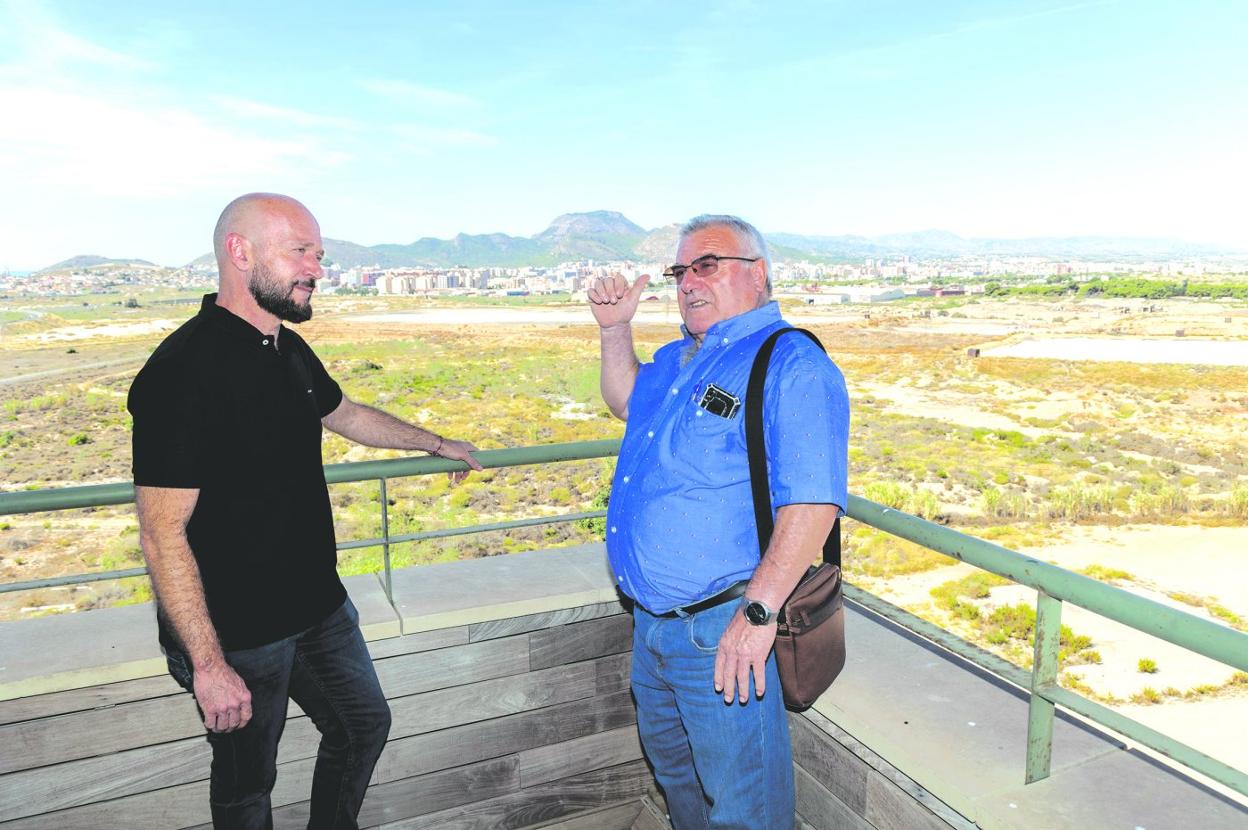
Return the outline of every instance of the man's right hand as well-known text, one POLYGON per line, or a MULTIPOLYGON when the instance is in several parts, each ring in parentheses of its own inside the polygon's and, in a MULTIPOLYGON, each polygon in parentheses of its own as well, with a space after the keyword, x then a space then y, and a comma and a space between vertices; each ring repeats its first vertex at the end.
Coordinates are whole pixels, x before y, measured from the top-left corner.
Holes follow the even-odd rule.
POLYGON ((608 328, 629 323, 635 314, 638 306, 641 294, 649 280, 649 275, 642 275, 630 286, 626 278, 620 275, 597 277, 590 283, 587 293, 593 315, 601 328, 608 328))
POLYGON ((247 724, 252 717, 251 694, 241 677, 223 660, 204 667, 196 667, 193 672, 194 695, 203 713, 205 727, 212 732, 230 732, 241 728, 247 724))

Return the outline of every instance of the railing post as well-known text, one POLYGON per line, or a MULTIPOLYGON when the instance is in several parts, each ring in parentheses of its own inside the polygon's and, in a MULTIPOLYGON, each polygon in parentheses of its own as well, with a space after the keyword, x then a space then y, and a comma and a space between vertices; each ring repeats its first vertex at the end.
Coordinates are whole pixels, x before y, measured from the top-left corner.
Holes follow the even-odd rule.
POLYGON ((1029 709, 1025 784, 1030 784, 1048 777, 1050 773, 1054 714, 1054 704, 1043 695, 1056 684, 1060 641, 1061 601, 1038 590, 1029 709))
POLYGON ((383 587, 388 601, 393 604, 391 567, 390 546, 390 538, 388 530, 388 502, 386 478, 379 478, 379 488, 381 507, 381 522, 384 575, 383 587))

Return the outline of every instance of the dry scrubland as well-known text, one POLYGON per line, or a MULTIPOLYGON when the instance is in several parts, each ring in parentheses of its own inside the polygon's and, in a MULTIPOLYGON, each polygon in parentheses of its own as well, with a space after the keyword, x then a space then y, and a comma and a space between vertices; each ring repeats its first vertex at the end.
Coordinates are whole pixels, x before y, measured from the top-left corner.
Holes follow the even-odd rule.
MULTIPOLYGON (((790 308, 789 319, 816 330, 847 376, 854 404, 850 486, 854 492, 1244 630, 1248 627, 1248 591, 1237 577, 1248 542, 1248 368, 967 357, 967 350, 1038 335, 1190 336, 1241 339, 1248 335, 1248 311, 1231 304, 1176 301, 1026 302, 941 300, 866 309, 790 308)), ((351 396, 487 448, 616 437, 623 432, 598 400, 596 329, 567 323, 468 326, 455 323, 457 303, 446 303, 442 323, 360 322, 354 314, 429 307, 422 300, 319 298, 317 318, 301 329, 351 396)), ((129 478, 129 426, 124 394, 144 355, 194 307, 145 305, 138 309, 84 306, 28 312, 0 309, 0 476, 6 489, 61 486, 129 478)), ((1035 593, 850 521, 846 554, 850 580, 1025 665, 1029 663, 1035 593)), ((1248 678, 1068 606, 1062 681, 1111 704, 1142 706, 1169 701, 1248 700, 1248 678)), ((452 489, 441 476, 390 483, 390 530, 397 533, 601 507, 614 463, 605 460, 488 472, 452 489)), ((141 565, 130 507, 0 518, 0 579, 7 580, 141 565)), ((585 522, 395 546, 397 566, 573 543, 595 538, 602 530, 585 522)), ((149 600, 145 579, 0 595, 0 619, 149 600)), ((340 540, 376 535, 380 529, 377 486, 360 484, 331 487, 340 540)), ((657 306, 637 329, 638 347, 647 354, 672 336, 675 322, 657 306)), ((395 455, 361 448, 329 434, 324 441, 327 463, 395 455)), ((381 565, 378 550, 343 552, 343 573, 374 571, 381 565)))

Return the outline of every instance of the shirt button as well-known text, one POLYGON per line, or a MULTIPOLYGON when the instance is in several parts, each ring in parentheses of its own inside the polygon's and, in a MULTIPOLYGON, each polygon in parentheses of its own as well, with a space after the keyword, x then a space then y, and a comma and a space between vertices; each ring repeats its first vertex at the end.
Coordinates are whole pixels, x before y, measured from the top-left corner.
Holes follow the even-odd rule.
POLYGON ((677 395, 679 390, 675 387, 674 386, 671 390, 671 394, 673 395, 677 395))
POLYGON ((263 341, 262 339, 262 345, 266 345, 265 346, 269 345, 269 341, 268 339, 264 339, 263 341))
POLYGON ((612 526, 611 528, 611 532, 614 533, 618 532, 617 531, 617 527, 616 526, 612 526))
POLYGON ((729 338, 725 336, 725 337, 722 338, 722 343, 725 344, 729 343, 729 338))
POLYGON ((622 480, 624 484, 625 483, 629 483, 630 479, 630 477, 628 476, 624 476, 622 480))
POLYGON ((622 584, 623 580, 623 577, 621 576, 622 577, 617 577, 617 581, 621 582, 622 584))
POLYGON ((649 430, 647 434, 649 438, 653 438, 654 436, 654 432, 649 430))

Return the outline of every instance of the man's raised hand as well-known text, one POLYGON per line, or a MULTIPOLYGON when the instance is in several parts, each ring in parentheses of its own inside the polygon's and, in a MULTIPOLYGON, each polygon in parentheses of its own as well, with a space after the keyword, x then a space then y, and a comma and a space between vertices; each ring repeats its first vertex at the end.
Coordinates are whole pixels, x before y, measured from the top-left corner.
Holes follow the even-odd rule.
POLYGON ((620 274, 606 277, 597 277, 590 283, 587 293, 593 315, 601 328, 608 328, 629 323, 636 312, 641 294, 649 280, 649 275, 642 275, 630 286, 627 279, 620 274))

